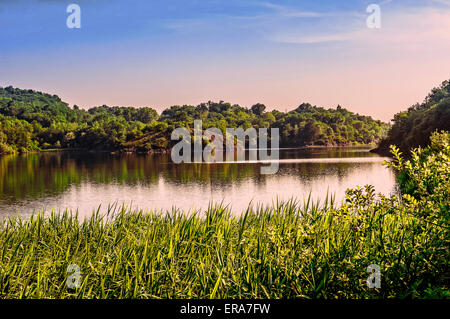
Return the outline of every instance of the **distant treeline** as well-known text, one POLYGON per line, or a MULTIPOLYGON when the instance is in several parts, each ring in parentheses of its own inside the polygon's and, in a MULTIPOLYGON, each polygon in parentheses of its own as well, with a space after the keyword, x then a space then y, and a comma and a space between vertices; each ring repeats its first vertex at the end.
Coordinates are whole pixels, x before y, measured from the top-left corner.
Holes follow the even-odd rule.
POLYGON ((71 108, 57 96, 30 90, 17 89, 10 86, 5 88, 0 87, 0 153, 18 153, 54 149, 78 149, 115 151, 148 152, 169 149, 176 141, 170 141, 171 132, 178 127, 186 127, 192 129, 194 120, 202 119, 204 129, 216 127, 225 132, 226 127, 259 128, 280 128, 280 146, 287 147, 318 145, 329 146, 370 144, 378 142, 388 131, 389 125, 370 117, 353 113, 340 106, 335 109, 327 109, 304 103, 291 112, 267 111, 265 105, 259 103, 247 108, 221 101, 202 103, 196 106, 187 105, 181 106, 173 106, 163 111, 160 115, 151 107, 111 107, 104 105, 85 110, 75 105, 71 108))
POLYGON ((397 145, 401 151, 409 154, 409 150, 420 146, 424 147, 430 143, 430 136, 435 131, 450 131, 450 80, 445 80, 439 87, 433 88, 422 104, 418 103, 412 106, 405 111, 395 114, 392 126, 386 138, 381 141, 379 147, 374 151, 384 154, 388 154, 390 145, 397 145))

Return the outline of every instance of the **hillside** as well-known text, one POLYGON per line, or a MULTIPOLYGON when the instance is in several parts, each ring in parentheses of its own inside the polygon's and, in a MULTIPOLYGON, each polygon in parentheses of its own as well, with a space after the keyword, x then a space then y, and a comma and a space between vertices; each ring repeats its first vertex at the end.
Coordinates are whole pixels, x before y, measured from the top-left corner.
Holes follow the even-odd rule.
POLYGON ((375 151, 379 153, 388 154, 390 145, 397 145, 401 151, 408 154, 410 149, 415 148, 419 146, 423 147, 430 144, 430 135, 435 131, 450 131, 450 79, 444 82, 438 87, 434 88, 425 99, 423 103, 411 106, 408 110, 395 114, 393 121, 394 122, 386 138, 381 141, 379 146, 375 151))
POLYGON ((85 110, 76 106, 71 108, 57 96, 32 90, 26 90, 10 87, 0 88, 0 153, 18 153, 54 149, 74 149, 140 152, 144 153, 169 149, 176 142, 170 140, 171 131, 178 127, 192 128, 194 119, 202 119, 204 129, 216 127, 225 132, 226 127, 261 128, 280 128, 281 147, 293 147, 315 145, 329 146, 370 144, 378 142, 386 133, 389 126, 385 123, 375 120, 370 117, 353 113, 339 106, 335 109, 328 109, 304 103, 291 112, 280 112, 276 110, 268 112, 263 104, 256 104, 249 108, 221 101, 217 103, 211 101, 197 105, 172 106, 163 111, 160 115, 151 107, 111 107, 104 105, 85 110))

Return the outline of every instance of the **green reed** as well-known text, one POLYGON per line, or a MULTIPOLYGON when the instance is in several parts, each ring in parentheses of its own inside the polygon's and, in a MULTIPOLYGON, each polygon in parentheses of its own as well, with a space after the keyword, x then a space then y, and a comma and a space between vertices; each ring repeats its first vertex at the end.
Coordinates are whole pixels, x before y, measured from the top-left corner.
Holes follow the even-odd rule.
POLYGON ((112 205, 105 216, 96 211, 91 217, 81 221, 77 215, 69 212, 33 215, 28 219, 17 217, 4 220, 0 227, 0 296, 4 298, 290 298, 294 297, 313 298, 359 297, 363 298, 421 296, 429 295, 427 288, 447 291, 439 277, 443 274, 431 265, 442 262, 434 246, 443 235, 431 226, 399 209, 394 213, 387 210, 389 198, 376 204, 368 187, 369 196, 365 203, 356 195, 348 197, 351 202, 336 208, 333 198, 321 204, 309 199, 302 205, 295 201, 277 202, 269 207, 248 208, 243 214, 236 216, 226 207, 212 205, 204 212, 184 214, 175 210, 163 214, 156 212, 132 211, 112 205), (382 288, 368 289, 366 267, 374 262, 382 268, 382 288), (66 282, 69 275, 66 271, 69 264, 76 264, 82 269, 79 289, 69 289, 66 282), (422 232, 414 231, 419 226, 422 232), (416 254, 422 254, 422 260, 416 254))

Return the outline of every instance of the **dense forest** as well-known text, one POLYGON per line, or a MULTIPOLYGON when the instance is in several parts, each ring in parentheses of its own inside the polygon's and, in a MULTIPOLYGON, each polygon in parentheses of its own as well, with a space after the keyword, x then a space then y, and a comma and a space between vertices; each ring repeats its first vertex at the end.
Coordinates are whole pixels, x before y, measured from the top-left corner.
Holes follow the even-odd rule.
POLYGON ((379 146, 375 151, 384 154, 389 154, 389 149, 390 145, 397 145, 401 151, 407 154, 412 149, 420 146, 424 147, 430 143, 430 136, 435 131, 450 131, 450 80, 445 80, 440 86, 433 89, 421 104, 418 103, 410 107, 405 111, 395 114, 392 126, 388 133, 387 137, 382 140, 379 146))
POLYGON ((78 149, 141 152, 148 152, 169 149, 176 141, 169 140, 172 130, 178 127, 192 128, 194 120, 199 119, 203 120, 203 128, 217 127, 224 132, 227 127, 257 128, 268 127, 280 128, 280 145, 286 147, 320 145, 324 146, 370 144, 378 142, 387 132, 389 128, 388 124, 375 120, 370 117, 353 113, 338 105, 336 109, 327 109, 304 103, 291 112, 267 111, 265 105, 258 103, 249 108, 222 102, 209 102, 194 106, 189 105, 173 106, 163 111, 160 115, 151 107, 120 107, 98 106, 86 110, 75 105, 71 108, 57 96, 30 90, 23 90, 9 86, 5 88, 0 87, 0 153, 20 153, 33 151, 59 149, 78 149))

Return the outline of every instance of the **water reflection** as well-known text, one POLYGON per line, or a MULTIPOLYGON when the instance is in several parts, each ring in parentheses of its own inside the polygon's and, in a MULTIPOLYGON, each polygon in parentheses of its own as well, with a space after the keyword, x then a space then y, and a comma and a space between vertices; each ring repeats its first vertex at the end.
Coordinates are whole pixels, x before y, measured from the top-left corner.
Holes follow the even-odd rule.
POLYGON ((110 203, 117 202, 149 209, 170 209, 173 205, 185 210, 206 208, 210 201, 230 203, 234 211, 238 212, 246 208, 251 200, 254 202, 269 203, 273 200, 294 197, 303 198, 311 192, 314 198, 324 198, 327 190, 335 194, 338 201, 343 198, 345 189, 358 185, 373 184, 378 192, 391 193, 395 185, 393 172, 382 165, 383 158, 368 152, 368 148, 333 148, 308 150, 288 149, 280 151, 280 165, 278 173, 273 175, 260 175, 261 163, 181 164, 172 163, 169 155, 146 156, 142 155, 112 155, 105 153, 47 153, 0 157, 0 215, 28 214, 45 206, 47 210, 54 209, 79 209, 80 214, 90 214, 100 203, 105 207, 110 203))

